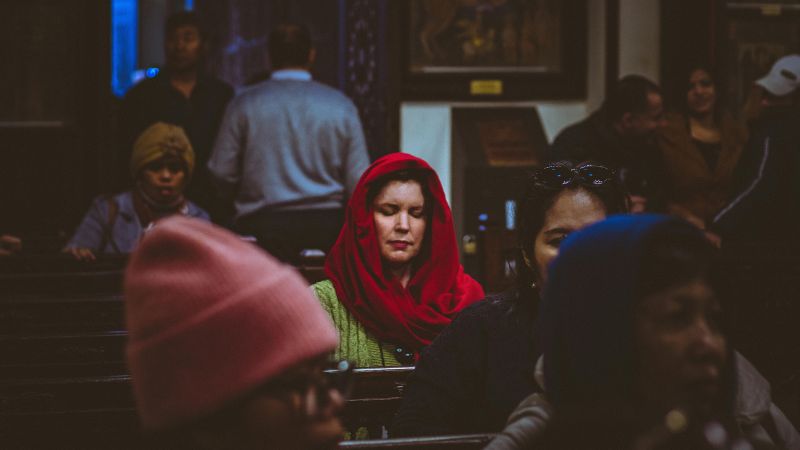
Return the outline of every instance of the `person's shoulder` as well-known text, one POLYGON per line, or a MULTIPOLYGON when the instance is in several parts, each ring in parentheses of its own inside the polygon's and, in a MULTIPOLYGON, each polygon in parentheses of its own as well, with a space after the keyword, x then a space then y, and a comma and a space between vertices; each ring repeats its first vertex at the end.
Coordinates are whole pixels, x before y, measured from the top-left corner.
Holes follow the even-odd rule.
POLYGON ((330 102, 338 102, 343 104, 352 105, 351 99, 345 95, 342 91, 321 82, 314 80, 306 82, 308 84, 307 89, 311 92, 313 92, 315 96, 319 96, 323 99, 330 102))
POLYGON ((206 210, 202 208, 198 205, 191 201, 188 201, 187 206, 188 210, 187 212, 189 216, 197 219, 201 219, 206 221, 210 221, 210 216, 206 210))
POLYGON ((508 315, 512 307, 514 291, 512 291, 495 294, 491 294, 480 300, 464 308, 454 319, 451 326, 453 328, 469 328, 480 327, 495 322, 499 319, 508 315))
POLYGON ((203 82, 207 84, 214 89, 222 91, 227 92, 233 93, 234 89, 231 85, 223 80, 212 75, 205 74, 203 77, 203 82))
POLYGON ((562 129, 555 137, 551 146, 551 149, 561 149, 573 147, 575 143, 583 143, 589 140, 593 128, 590 117, 569 125, 562 129))
POLYGON ((164 89, 165 83, 158 76, 153 78, 144 78, 132 86, 127 92, 124 97, 124 100, 128 100, 138 98, 144 96, 151 95, 164 89))
POLYGON ((132 192, 129 190, 115 193, 107 193, 101 194, 93 198, 92 204, 107 208, 109 203, 114 202, 118 204, 124 203, 128 203, 132 201, 132 192))
POLYGON ((550 152, 548 160, 568 159, 581 160, 600 158, 599 153, 603 153, 604 149, 609 146, 613 146, 613 130, 601 113, 597 111, 588 117, 567 127, 558 134, 549 148, 550 152))
POLYGON ((336 315, 335 311, 339 311, 345 307, 339 302, 332 280, 326 279, 310 285, 310 288, 312 292, 329 315, 334 316, 336 315))
POLYGON ((88 215, 106 222, 113 208, 116 212, 112 215, 118 215, 122 211, 133 210, 132 196, 130 191, 124 191, 119 193, 109 193, 101 194, 93 198, 88 215))
POLYGON ((315 295, 327 310, 330 311, 338 307, 340 303, 333 282, 329 278, 310 285, 310 288, 315 295))
POLYGON ((333 284, 330 279, 326 279, 312 284, 311 287, 312 291, 319 296, 332 297, 336 297, 335 289, 333 284))

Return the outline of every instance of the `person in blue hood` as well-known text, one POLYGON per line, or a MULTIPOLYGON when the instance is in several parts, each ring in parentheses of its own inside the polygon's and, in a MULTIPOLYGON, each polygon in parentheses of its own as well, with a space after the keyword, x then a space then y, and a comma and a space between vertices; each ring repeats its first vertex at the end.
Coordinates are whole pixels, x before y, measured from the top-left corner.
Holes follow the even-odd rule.
POLYGON ((487 448, 496 449, 523 448, 536 441, 542 448, 733 448, 745 441, 757 448, 800 448, 800 436, 781 411, 770 402, 768 384, 744 358, 734 352, 726 340, 717 290, 719 279, 713 264, 715 250, 698 230, 680 219, 659 215, 613 216, 572 235, 563 242, 559 255, 549 268, 549 281, 545 287, 539 319, 543 356, 537 365, 537 379, 544 391, 523 401, 511 417, 506 430, 487 448))
POLYGON ((540 351, 536 337, 535 326, 541 290, 547 281, 547 266, 557 255, 559 247, 567 235, 612 214, 627 211, 626 194, 619 184, 613 169, 588 162, 560 161, 535 170, 520 192, 518 220, 518 251, 516 266, 516 287, 493 295, 464 309, 448 327, 422 352, 404 392, 403 401, 389 430, 391 437, 424 436, 480 433, 494 433, 502 430, 508 416, 520 402, 538 389, 532 375, 540 351))

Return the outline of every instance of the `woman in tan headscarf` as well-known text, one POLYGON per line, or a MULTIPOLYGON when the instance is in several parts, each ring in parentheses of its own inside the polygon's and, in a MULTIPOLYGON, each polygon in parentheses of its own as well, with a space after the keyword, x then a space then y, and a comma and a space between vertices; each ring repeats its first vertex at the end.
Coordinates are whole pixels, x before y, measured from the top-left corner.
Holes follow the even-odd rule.
POLYGON ((81 260, 93 260, 96 254, 129 254, 135 247, 144 230, 155 220, 174 214, 180 214, 209 220, 208 214, 196 205, 185 198, 183 194, 193 171, 195 159, 194 152, 183 129, 175 125, 160 122, 152 125, 140 134, 134 144, 130 165, 130 170, 134 185, 132 189, 113 196, 105 195, 95 199, 80 225, 63 250, 81 260))

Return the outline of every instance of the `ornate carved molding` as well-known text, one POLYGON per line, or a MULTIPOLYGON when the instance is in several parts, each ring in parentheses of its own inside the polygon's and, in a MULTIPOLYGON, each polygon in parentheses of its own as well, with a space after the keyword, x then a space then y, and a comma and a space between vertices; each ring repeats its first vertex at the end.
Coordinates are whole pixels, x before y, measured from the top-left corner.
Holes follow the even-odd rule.
POLYGON ((381 68, 382 60, 384 33, 380 26, 381 16, 385 11, 384 0, 345 0, 345 85, 345 91, 353 100, 360 114, 368 147, 373 158, 391 149, 385 149, 386 119, 385 82, 381 68))

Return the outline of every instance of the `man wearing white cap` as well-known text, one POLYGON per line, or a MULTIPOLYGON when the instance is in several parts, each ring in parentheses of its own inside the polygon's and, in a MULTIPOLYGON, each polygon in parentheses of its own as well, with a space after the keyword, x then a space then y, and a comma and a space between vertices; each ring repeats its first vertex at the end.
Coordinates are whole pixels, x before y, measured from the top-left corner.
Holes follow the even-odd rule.
POLYGON ((755 82, 755 86, 761 93, 756 116, 751 122, 751 135, 737 169, 738 193, 729 204, 716 215, 711 228, 724 239, 759 241, 775 239, 785 240, 800 237, 795 231, 800 223, 800 128, 800 114, 795 103, 797 89, 800 84, 800 55, 792 54, 781 58, 773 65, 768 74, 755 82))
POLYGON ((779 59, 773 66, 768 74, 764 77, 756 81, 756 84, 764 88, 772 97, 785 97, 794 92, 800 82, 800 55, 792 54, 779 59))

